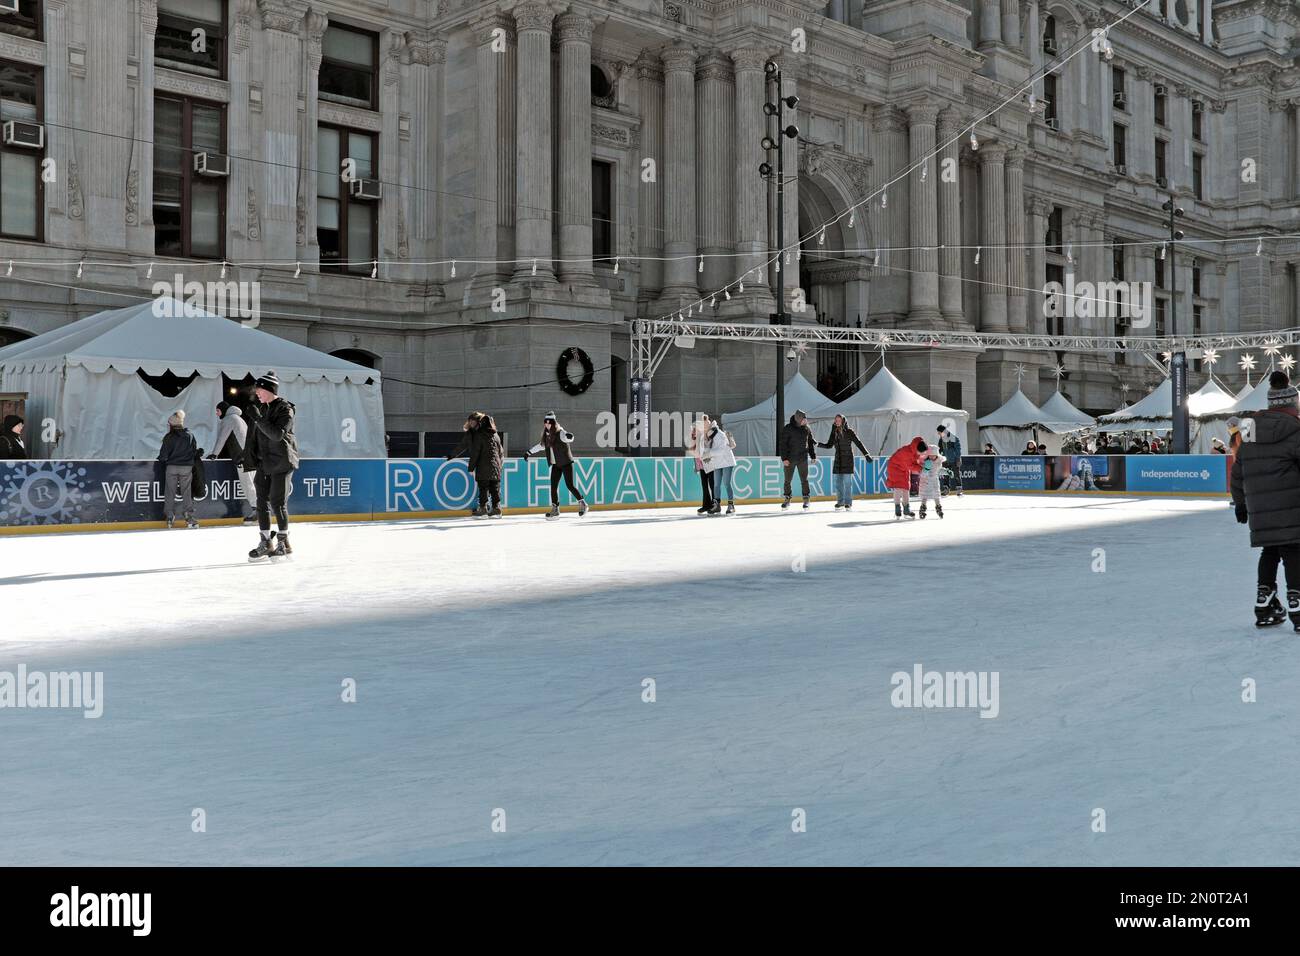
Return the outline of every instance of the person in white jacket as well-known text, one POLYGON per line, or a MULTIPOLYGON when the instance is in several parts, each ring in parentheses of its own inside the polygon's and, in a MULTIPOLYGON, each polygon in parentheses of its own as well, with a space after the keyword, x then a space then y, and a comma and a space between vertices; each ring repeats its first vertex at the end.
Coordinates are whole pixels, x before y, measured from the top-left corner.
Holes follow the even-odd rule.
POLYGON ((946 458, 931 445, 931 451, 925 456, 919 478, 919 495, 921 502, 919 517, 925 519, 927 510, 927 503, 933 499, 936 514, 942 519, 944 515, 941 503, 942 492, 941 479, 946 458))
POLYGON ((705 466, 704 460, 707 442, 707 435, 712 426, 712 422, 707 415, 702 415, 698 421, 692 425, 684 453, 693 460, 694 468, 700 480, 702 495, 702 505, 697 511, 698 516, 714 513, 713 476, 705 466))
POLYGON ((735 513, 734 492, 732 484, 732 477, 736 463, 734 452, 735 442, 718 421, 706 431, 700 441, 701 452, 704 471, 712 477, 713 504, 708 514, 715 515, 721 513, 724 490, 728 501, 726 514, 730 515, 735 513))
POLYGON ((207 459, 227 458, 234 462, 244 497, 243 522, 256 522, 256 493, 253 472, 244 470, 244 450, 247 444, 247 425, 238 406, 222 401, 216 407, 219 419, 218 432, 207 459))

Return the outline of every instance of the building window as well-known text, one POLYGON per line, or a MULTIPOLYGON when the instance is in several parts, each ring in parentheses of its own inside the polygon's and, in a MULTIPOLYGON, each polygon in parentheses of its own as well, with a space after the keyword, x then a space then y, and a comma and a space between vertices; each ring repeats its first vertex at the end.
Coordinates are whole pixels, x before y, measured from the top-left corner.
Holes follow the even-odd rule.
POLYGON ((225 0, 158 0, 158 22, 155 43, 155 59, 160 66, 215 77, 223 77, 225 70, 225 29, 226 17, 225 0))
POLYGON ((1155 261, 1155 287, 1163 289, 1165 284, 1165 261, 1158 252, 1155 261))
POLYGON ((43 16, 41 0, 19 0, 17 11, 0 10, 0 32, 19 36, 38 41, 43 39, 43 16))
POLYGON ((194 171, 194 156, 199 152, 225 153, 224 110, 222 106, 184 98, 158 97, 154 103, 154 186, 153 213, 155 225, 155 250, 160 255, 202 258, 220 258, 224 256, 225 222, 225 178, 200 174, 194 171))
MULTIPOLYGON (((1200 336, 1202 333, 1203 307, 1199 305, 1193 305, 1192 332, 1193 336, 1200 336)), ((1195 360, 1194 369, 1198 372, 1202 371, 1203 367, 1203 360, 1199 358, 1195 360)))
POLYGON ((322 59, 319 75, 319 95, 321 99, 371 109, 378 109, 377 92, 378 35, 335 25, 328 25, 322 43, 322 59))
POLYGON ((1115 109, 1127 111, 1126 84, 1126 74, 1124 69, 1120 67, 1112 67, 1113 105, 1115 109))
POLYGON ((964 409, 963 386, 962 382, 950 380, 946 382, 946 401, 945 403, 948 408, 959 409, 964 409))
POLYGON ((1167 144, 1164 140, 1157 138, 1154 143, 1155 157, 1155 173, 1158 185, 1162 188, 1166 188, 1168 184, 1167 173, 1167 144))
MULTIPOLYGON (((1064 299, 1064 293, 1055 293, 1045 292, 1044 307, 1044 314, 1046 318, 1046 333, 1060 335, 1064 334, 1064 318, 1067 305, 1064 299)), ((1048 263, 1045 270, 1045 279, 1048 286, 1055 282, 1058 287, 1063 289, 1065 285, 1064 267, 1060 264, 1048 263)))
POLYGON ((614 167, 612 163, 592 160, 592 228, 593 258, 598 262, 612 264, 615 250, 615 243, 613 189, 613 175, 614 167))
POLYGON ((377 163, 377 144, 374 135, 328 126, 319 126, 317 135, 318 162, 317 236, 322 270, 370 274, 378 254, 377 206, 372 202, 353 199, 350 194, 351 183, 345 180, 345 160, 353 160, 348 166, 354 179, 373 178, 377 163))
POLYGON ((1045 237, 1045 243, 1049 251, 1057 254, 1061 254, 1061 244, 1063 213, 1061 208, 1054 206, 1047 218, 1047 231, 1045 237))
POLYGON ((1044 54, 1054 57, 1057 53, 1056 25, 1054 16, 1049 15, 1044 18, 1042 38, 1042 50, 1044 54))
POLYGON ((1056 120, 1058 117, 1057 104, 1058 88, 1057 75, 1048 72, 1044 77, 1044 119, 1049 120, 1056 120))
POLYGON ((1112 277, 1117 281, 1125 281, 1126 276, 1125 263, 1125 244, 1123 240, 1117 237, 1112 241, 1111 256, 1112 277))
POLYGON ((1198 200, 1203 200, 1203 170, 1204 158, 1203 154, 1193 153, 1192 158, 1192 184, 1194 197, 1198 200))
POLYGON ((1166 335, 1166 320, 1168 303, 1168 299, 1163 297, 1158 297, 1155 301, 1155 337, 1162 337, 1166 335))
POLYGON ((1194 265, 1192 269, 1192 293, 1194 297, 1202 297, 1202 268, 1198 265, 1194 265))
POLYGON ((1153 96, 1154 114, 1155 123, 1160 126, 1166 126, 1166 115, 1167 95, 1161 91, 1165 88, 1157 83, 1153 96))
POLYGON ((590 66, 590 79, 593 105, 610 109, 617 109, 617 92, 604 71, 598 66, 594 64, 590 66))
POLYGON ((1126 126, 1117 123, 1113 125, 1113 161, 1116 167, 1126 171, 1126 126))
POLYGON ((1201 103, 1198 101, 1192 103, 1192 135, 1193 139, 1200 142, 1204 142, 1203 133, 1203 108, 1201 103))
MULTIPOLYGON (((25 239, 40 240, 43 236, 44 214, 44 193, 41 170, 44 151, 16 146, 0 145, 0 235, 25 239)), ((43 74, 39 68, 0 60, 0 122, 17 121, 36 124, 43 123, 43 74)))

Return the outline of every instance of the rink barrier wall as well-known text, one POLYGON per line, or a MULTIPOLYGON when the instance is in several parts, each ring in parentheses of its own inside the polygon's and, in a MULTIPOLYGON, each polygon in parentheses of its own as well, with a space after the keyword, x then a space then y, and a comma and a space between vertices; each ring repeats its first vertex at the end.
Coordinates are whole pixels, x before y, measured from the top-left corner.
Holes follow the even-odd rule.
MULTIPOLYGON (((149 529, 163 523, 162 468, 156 461, 0 461, 0 534, 149 529)), ((463 459, 307 459, 294 475, 290 514, 315 521, 346 521, 463 516, 476 498, 476 487, 463 459)), ((971 492, 1227 495, 1230 458, 1221 455, 1158 456, 967 456, 962 459, 963 487, 971 492)), ((679 506, 699 501, 700 489, 691 458, 579 458, 575 463, 575 482, 594 510, 679 506)), ((243 506, 240 481, 231 461, 205 461, 207 492, 195 501, 196 517, 205 524, 240 524, 243 506)), ((505 461, 502 506, 514 513, 541 513, 549 507, 549 467, 545 461, 514 458, 505 461)), ((769 503, 781 500, 784 471, 778 458, 739 458, 733 479, 737 503, 769 503)), ((854 496, 886 496, 884 460, 855 460, 854 496)), ((831 458, 821 455, 809 468, 810 491, 818 501, 835 497, 831 458)), ((574 499, 561 484, 561 507, 574 505, 574 499)))

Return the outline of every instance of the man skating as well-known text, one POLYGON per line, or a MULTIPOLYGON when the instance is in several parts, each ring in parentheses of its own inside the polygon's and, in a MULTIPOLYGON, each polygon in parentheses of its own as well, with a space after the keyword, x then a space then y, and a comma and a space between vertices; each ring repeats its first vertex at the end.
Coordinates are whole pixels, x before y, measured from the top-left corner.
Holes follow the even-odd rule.
POLYGON ((256 505, 260 536, 258 547, 249 552, 250 561, 265 557, 280 558, 292 553, 288 537, 289 524, 286 501, 292 490, 292 475, 299 465, 299 455, 294 430, 295 406, 278 395, 280 384, 275 373, 271 371, 256 380, 254 391, 255 400, 248 409, 249 431, 244 467, 255 472, 256 505), (278 536, 273 536, 270 521, 271 510, 275 513, 278 536))
POLYGON ((962 446, 959 436, 941 423, 937 428, 938 436, 938 451, 945 461, 952 474, 949 483, 949 489, 959 497, 963 495, 963 488, 961 474, 961 462, 962 446))
POLYGON ((809 460, 816 460, 815 441, 804 412, 797 409, 782 429, 779 438, 778 449, 784 468, 784 480, 782 509, 788 509, 793 490, 792 485, 793 474, 797 470, 800 477, 804 509, 810 508, 810 494, 808 480, 809 460))

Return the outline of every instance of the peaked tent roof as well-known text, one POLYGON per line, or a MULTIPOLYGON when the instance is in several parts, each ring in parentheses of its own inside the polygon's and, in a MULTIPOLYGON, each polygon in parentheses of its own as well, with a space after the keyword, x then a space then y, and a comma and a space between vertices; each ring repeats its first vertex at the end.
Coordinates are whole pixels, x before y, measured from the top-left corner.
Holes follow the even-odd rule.
POLYGON ((1081 411, 1070 402, 1058 388, 1040 408, 1044 416, 1052 421, 1074 424, 1085 427, 1095 425, 1095 419, 1081 411))
POLYGON ((816 417, 829 419, 838 414, 848 418, 888 412, 931 413, 963 418, 968 414, 962 410, 953 409, 930 400, 909 388, 887 368, 883 367, 872 378, 856 392, 839 403, 821 409, 816 417))
POLYGON ((1053 431, 1069 431, 1073 424, 1064 422, 1051 422, 1049 417, 1018 388, 1000 408, 989 414, 976 420, 979 427, 1009 427, 1013 428, 1041 426, 1053 431))
MULTIPOLYGON (((1254 391, 1257 386, 1253 386, 1248 383, 1242 386, 1242 388, 1236 395, 1237 399, 1240 400, 1254 391)), ((1266 378, 1261 381, 1267 382, 1266 378)))
MULTIPOLYGON (((810 417, 830 403, 801 372, 797 372, 786 381, 784 399, 786 414, 791 414, 797 409, 801 409, 810 417)), ((740 411, 723 413, 722 417, 725 426, 730 427, 742 421, 773 419, 775 414, 776 398, 774 391, 768 398, 749 408, 740 411)))
POLYGON ((1261 411, 1268 408, 1268 398, 1269 384, 1267 376, 1263 378, 1249 389, 1242 392, 1234 403, 1226 408, 1219 411, 1218 415, 1228 417, 1238 413, 1245 412, 1261 411))
POLYGON ((97 314, 0 350, 0 366, 11 369, 52 370, 67 365, 81 365, 94 372, 103 372, 111 367, 128 374, 141 369, 154 376, 169 371, 182 376, 195 372, 203 377, 259 375, 273 368, 282 380, 295 380, 363 383, 381 380, 379 372, 173 300, 160 299, 97 314))
MULTIPOLYGON (((1109 422, 1136 420, 1153 420, 1172 419, 1173 400, 1172 395, 1172 379, 1166 378, 1148 395, 1130 407, 1101 416, 1100 421, 1109 422)), ((1235 396, 1221 387, 1212 377, 1200 389, 1188 396, 1188 411, 1193 416, 1201 416, 1221 411, 1235 403, 1235 396)))

